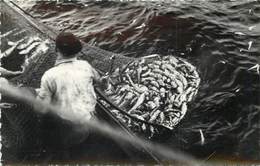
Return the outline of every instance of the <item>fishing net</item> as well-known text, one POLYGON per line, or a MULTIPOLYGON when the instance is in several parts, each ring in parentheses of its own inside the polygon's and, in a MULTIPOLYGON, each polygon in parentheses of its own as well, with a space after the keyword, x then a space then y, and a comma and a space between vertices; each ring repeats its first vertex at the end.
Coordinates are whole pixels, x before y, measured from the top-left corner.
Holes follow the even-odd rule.
POLYGON ((171 130, 178 124, 185 115, 187 111, 187 104, 190 103, 197 93, 200 81, 200 79, 195 67, 183 59, 170 56, 151 55, 131 62, 125 66, 116 69, 110 77, 109 85, 105 92, 112 102, 121 109, 126 111, 123 114, 121 110, 113 109, 110 111, 119 119, 135 132, 144 133, 150 137, 155 134, 159 134, 160 130, 152 124, 155 124, 163 126, 171 130), (137 118, 141 121, 136 121, 137 118), (143 122, 149 122, 149 124, 143 122))
MULTIPOLYGON (((34 22, 30 22, 3 2, 0 2, 2 8, 1 19, 2 24, 0 25, 1 29, 1 62, 3 67, 9 70, 20 70, 24 67, 24 73, 19 76, 9 78, 10 83, 24 87, 39 88, 41 78, 45 71, 46 71, 54 65, 56 57, 54 42, 50 38, 55 38, 55 34, 41 25, 35 27, 36 23, 34 22)), ((13 107, 1 109, 1 124, 2 148, 1 150, 3 155, 2 157, 3 163, 35 160, 40 160, 46 157, 50 161, 53 155, 62 156, 57 150, 52 153, 47 153, 45 146, 44 139, 50 137, 49 131, 55 130, 51 124, 46 123, 46 118, 34 111, 30 105, 22 103, 6 96, 2 96, 1 102, 9 103, 13 107)), ((110 65, 106 63, 111 55, 115 55, 117 60, 116 64, 120 65, 131 58, 120 57, 113 53, 84 44, 83 51, 79 58, 81 59, 88 60, 93 66, 98 68, 102 71, 106 71, 109 66, 110 65)), ((58 132, 57 134, 48 140, 59 142, 58 132)), ((67 127, 61 131, 69 132, 67 127)), ((111 140, 108 144, 114 145, 111 140)), ((101 147, 104 143, 104 137, 102 142, 101 147)))

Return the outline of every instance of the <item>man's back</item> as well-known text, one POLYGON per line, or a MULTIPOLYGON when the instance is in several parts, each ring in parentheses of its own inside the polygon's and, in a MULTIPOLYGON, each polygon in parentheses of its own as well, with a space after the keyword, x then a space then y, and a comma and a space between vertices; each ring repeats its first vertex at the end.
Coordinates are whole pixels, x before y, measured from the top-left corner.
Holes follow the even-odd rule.
POLYGON ((58 61, 54 67, 48 70, 44 75, 42 79, 41 89, 39 95, 40 98, 50 97, 50 102, 60 108, 57 114, 61 117, 67 120, 71 120, 73 118, 85 120, 89 120, 91 118, 91 114, 95 111, 96 98, 93 86, 93 80, 95 76, 94 72, 91 66, 85 61, 80 60, 76 60, 75 58, 65 59, 58 61))

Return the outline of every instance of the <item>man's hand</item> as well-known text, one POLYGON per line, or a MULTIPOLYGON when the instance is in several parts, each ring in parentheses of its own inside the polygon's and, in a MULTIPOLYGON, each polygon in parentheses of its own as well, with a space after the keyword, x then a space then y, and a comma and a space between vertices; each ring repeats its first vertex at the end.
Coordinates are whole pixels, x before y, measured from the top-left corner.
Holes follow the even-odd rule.
POLYGON ((100 79, 100 86, 102 89, 106 89, 108 86, 110 77, 108 76, 110 75, 103 75, 105 76, 101 76, 100 79))
POLYGON ((2 76, 12 76, 22 74, 24 70, 24 69, 23 67, 22 71, 11 71, 6 69, 2 67, 0 67, 0 72, 2 76))
POLYGON ((23 73, 23 71, 15 71, 14 70, 13 75, 18 75, 23 73))

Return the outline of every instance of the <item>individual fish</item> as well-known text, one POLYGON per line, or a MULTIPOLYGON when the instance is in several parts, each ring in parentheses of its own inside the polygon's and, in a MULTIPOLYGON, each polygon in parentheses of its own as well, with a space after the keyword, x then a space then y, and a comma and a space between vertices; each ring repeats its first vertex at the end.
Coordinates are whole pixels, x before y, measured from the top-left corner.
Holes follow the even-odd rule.
POLYGON ((155 68, 151 71, 157 74, 164 75, 165 74, 163 70, 162 72, 162 70, 158 68, 155 68))
POLYGON ((190 102, 193 98, 195 96, 195 92, 191 92, 191 93, 187 95, 187 101, 190 102))
POLYGON ((178 102, 182 103, 187 100, 187 97, 185 93, 184 93, 182 94, 181 94, 179 98, 181 100, 178 102))
POLYGON ((147 107, 151 110, 152 110, 158 106, 152 101, 148 101, 147 103, 147 107))
POLYGON ((176 100, 176 95, 172 95, 171 97, 170 95, 170 103, 172 104, 176 103, 176 102, 175 98, 176 100))
POLYGON ((135 83, 133 81, 128 73, 126 73, 126 76, 130 84, 134 87, 136 87, 135 83))
POLYGON ((166 92, 165 88, 161 87, 160 90, 160 95, 164 98, 166 94, 166 92))
POLYGON ((16 28, 13 29, 3 34, 0 34, 0 39, 6 37, 11 34, 18 29, 16 28))
POLYGON ((161 124, 165 121, 165 117, 164 112, 160 112, 160 116, 159 114, 160 118, 160 124, 161 124))
POLYGON ((108 96, 115 94, 114 91, 114 89, 111 83, 109 83, 107 87, 104 92, 106 92, 104 93, 108 96))
POLYGON ((25 40, 25 38, 24 38, 22 39, 21 39, 15 42, 9 41, 6 43, 10 46, 16 46, 21 43, 21 42, 25 40))
POLYGON ((137 70, 137 83, 140 84, 141 80, 141 76, 142 68, 140 65, 137 70))
POLYGON ((16 49, 16 45, 13 46, 9 48, 4 52, 3 51, 3 55, 2 53, 3 57, 7 57, 16 49))
POLYGON ((151 134, 150 132, 150 138, 154 136, 155 132, 155 130, 153 126, 151 124, 150 126, 150 130, 151 134))
POLYGON ((158 91, 158 89, 160 86, 157 81, 153 80, 150 82, 151 85, 157 88, 156 90, 158 91))
POLYGON ((135 104, 135 105, 127 112, 131 114, 132 111, 136 109, 142 104, 143 104, 143 103, 145 99, 145 94, 144 93, 140 95, 136 103, 135 104))
MULTIPOLYGON (((171 73, 176 70, 175 69, 171 64, 163 64, 162 67, 163 70, 167 70, 170 74, 171 73)), ((177 64, 176 65, 177 67, 177 64)))
POLYGON ((141 116, 145 119, 146 119, 151 115, 149 114, 151 113, 147 112, 142 115, 141 116))
POLYGON ((47 52, 49 48, 48 44, 50 44, 50 40, 46 39, 48 40, 46 40, 39 45, 37 49, 38 52, 46 53, 47 52))
MULTIPOLYGON (((151 69, 148 69, 148 71, 144 73, 141 74, 142 77, 145 77, 149 75, 149 73, 151 73, 151 69)), ((142 79, 143 79, 143 78, 142 79)))
POLYGON ((128 93, 125 93, 121 95, 120 98, 117 99, 114 103, 117 105, 123 102, 127 94, 128 93))
POLYGON ((183 92, 183 87, 182 86, 178 86, 176 89, 178 94, 182 94, 183 92))
POLYGON ((186 113, 187 111, 187 106, 186 102, 184 102, 181 107, 181 116, 180 118, 181 120, 186 113))
POLYGON ((190 94, 193 90, 195 88, 190 87, 186 89, 185 93, 186 95, 190 94))
POLYGON ((130 115, 136 118, 142 120, 146 120, 141 116, 136 114, 132 114, 130 115))
POLYGON ((28 30, 23 30, 19 31, 13 34, 13 36, 17 36, 21 34, 26 32, 28 30))
POLYGON ((144 122, 141 127, 143 131, 146 131, 147 129, 146 124, 144 122))
POLYGON ((144 22, 143 24, 142 24, 139 26, 134 29, 140 29, 146 26, 144 22))
POLYGON ((143 85, 139 85, 138 89, 138 93, 146 93, 144 94, 148 93, 146 92, 150 90, 145 86, 143 85))
POLYGON ((249 31, 251 31, 255 28, 257 27, 255 26, 251 26, 247 29, 249 29, 249 31))
MULTIPOLYGON (((124 102, 122 102, 118 105, 120 108, 124 108, 129 106, 130 104, 131 106, 131 101, 136 101, 134 100, 137 100, 135 98, 137 97, 134 96, 133 95, 131 100, 130 99, 128 100, 126 99, 122 101, 124 102)), ((125 96, 125 98, 126 98, 126 97, 125 96)))
POLYGON ((177 95, 177 97, 175 99, 175 105, 176 107, 180 107, 182 103, 181 96, 181 94, 177 95))
POLYGON ((150 117, 149 122, 153 123, 157 118, 160 114, 161 110, 156 110, 151 116, 150 114, 151 118, 150 117))
POLYGON ((7 57, 17 48, 17 44, 18 45, 23 41, 26 39, 22 39, 15 42, 9 41, 8 42, 7 44, 10 46, 12 46, 6 50, 3 54, 3 57, 7 57))
POLYGON ((183 75, 179 74, 178 77, 178 79, 179 77, 183 85, 183 88, 186 89, 188 85, 188 83, 186 79, 183 75))
POLYGON ((37 36, 33 36, 35 37, 30 37, 27 42, 22 44, 17 47, 17 49, 25 49, 26 48, 34 42, 37 41, 41 41, 41 39, 37 36))
POLYGON ((33 49, 41 43, 39 42, 35 42, 30 45, 30 46, 23 50, 19 52, 20 55, 27 54, 33 49))
POLYGON ((250 50, 252 46, 253 42, 254 41, 249 41, 248 44, 248 50, 250 50))
POLYGON ((203 133, 201 129, 199 129, 201 141, 201 145, 204 145, 205 143, 205 138, 203 133))
POLYGON ((143 78, 142 77, 142 81, 140 82, 149 81, 153 81, 157 80, 153 77, 149 77, 151 76, 143 78))
POLYGON ((3 57, 7 57, 16 49, 18 44, 22 42, 24 39, 22 39, 16 42, 8 41, 8 45, 13 46, 9 48, 3 53, 3 57))
POLYGON ((169 62, 174 65, 177 66, 179 62, 179 60, 172 56, 170 56, 169 62))
POLYGON ((156 96, 156 98, 155 96, 153 100, 157 107, 161 106, 160 105, 160 100, 161 100, 160 96, 156 96))
POLYGON ((160 55, 158 54, 153 54, 146 56, 142 57, 143 59, 147 59, 151 58, 160 57, 160 55))
POLYGON ((178 86, 174 80, 173 82, 172 80, 171 85, 173 88, 177 88, 178 86))
POLYGON ((186 78, 196 79, 198 78, 194 76, 187 73, 185 75, 186 78))
POLYGON ((158 83, 160 87, 165 86, 165 84, 163 80, 162 79, 158 79, 157 82, 158 83))
POLYGON ((235 32, 236 35, 241 35, 242 36, 247 35, 245 33, 241 32, 235 32))
POLYGON ((260 74, 260 65, 258 64, 255 65, 248 69, 249 71, 255 69, 256 69, 257 73, 260 74))
POLYGON ((194 82, 196 83, 196 87, 199 87, 200 82, 200 78, 199 78, 194 82))
POLYGON ((148 65, 147 67, 146 65, 142 67, 142 73, 144 71, 148 71, 149 67, 148 69, 148 65))

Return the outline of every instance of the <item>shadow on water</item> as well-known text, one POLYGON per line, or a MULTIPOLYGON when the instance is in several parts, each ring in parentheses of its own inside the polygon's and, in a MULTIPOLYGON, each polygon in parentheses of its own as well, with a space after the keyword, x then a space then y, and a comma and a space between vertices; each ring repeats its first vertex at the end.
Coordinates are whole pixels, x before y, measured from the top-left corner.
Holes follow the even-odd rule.
POLYGON ((213 156, 225 156, 229 159, 259 160, 260 145, 259 138, 260 129, 259 124, 260 115, 259 111, 260 77, 256 70, 249 70, 255 65, 260 64, 259 58, 260 54, 259 15, 260 4, 256 1, 245 2, 224 0, 225 1, 210 1, 206 4, 202 1, 190 2, 178 2, 174 3, 160 2, 153 3, 145 2, 120 2, 102 1, 98 2, 82 1, 62 3, 54 2, 26 2, 21 6, 47 25, 57 30, 66 29, 74 33, 86 42, 104 49, 134 57, 139 57, 149 54, 158 53, 164 55, 171 54, 175 56, 183 57, 196 66, 199 70, 202 81, 197 98, 189 105, 189 111, 184 119, 175 130, 170 138, 163 138, 158 141, 169 147, 182 149, 188 153, 201 158, 214 154, 213 156), (203 132, 205 139, 205 144, 200 144, 201 136, 199 130, 203 132))

